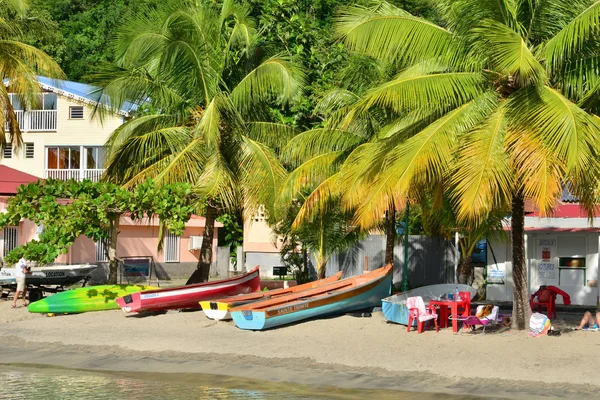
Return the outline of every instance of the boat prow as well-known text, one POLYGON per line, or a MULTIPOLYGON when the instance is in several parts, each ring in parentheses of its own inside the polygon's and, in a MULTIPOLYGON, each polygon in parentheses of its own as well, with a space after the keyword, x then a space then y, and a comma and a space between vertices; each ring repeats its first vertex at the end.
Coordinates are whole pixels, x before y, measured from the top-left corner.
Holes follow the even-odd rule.
POLYGON ((286 288, 272 290, 264 292, 258 292, 244 295, 240 295, 207 301, 201 301, 200 305, 203 311, 208 318, 216 320, 228 320, 232 319, 229 309, 262 300, 271 299, 280 296, 312 289, 326 285, 340 280, 342 273, 341 271, 336 274, 327 278, 310 282, 304 284, 286 288))

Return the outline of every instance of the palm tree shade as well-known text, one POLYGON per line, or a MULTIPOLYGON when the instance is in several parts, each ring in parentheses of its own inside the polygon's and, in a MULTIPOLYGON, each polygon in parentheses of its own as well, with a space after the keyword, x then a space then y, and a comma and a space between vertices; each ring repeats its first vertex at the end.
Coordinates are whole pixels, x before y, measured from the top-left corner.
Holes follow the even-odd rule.
POLYGON ((184 2, 172 2, 157 9, 148 9, 127 19, 117 35, 115 45, 117 64, 96 76, 115 107, 127 100, 140 104, 140 115, 124 124, 112 134, 107 143, 108 153, 107 178, 125 185, 133 185, 152 176, 158 183, 190 182, 199 198, 198 212, 204 212, 206 223, 198 268, 188 283, 208 280, 212 253, 213 228, 218 209, 233 210, 243 209, 247 218, 263 203, 270 212, 274 205, 275 191, 285 173, 271 147, 280 146, 295 133, 289 126, 269 122, 269 106, 287 102, 298 92, 303 76, 287 59, 277 56, 267 57, 255 44, 256 30, 248 9, 232 1, 225 0, 220 8, 210 3, 195 5, 184 2))

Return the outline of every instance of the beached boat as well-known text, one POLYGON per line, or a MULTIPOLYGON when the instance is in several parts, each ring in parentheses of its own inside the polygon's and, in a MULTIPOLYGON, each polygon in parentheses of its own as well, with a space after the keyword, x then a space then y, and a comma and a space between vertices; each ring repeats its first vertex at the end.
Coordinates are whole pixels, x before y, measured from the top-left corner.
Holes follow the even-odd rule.
MULTIPOLYGON (((408 325, 409 310, 406 306, 406 298, 417 296, 421 296, 426 304, 433 299, 438 299, 442 296, 450 293, 454 293, 457 288, 459 292, 469 292, 471 295, 471 299, 476 295, 477 291, 472 287, 468 285, 458 284, 439 284, 435 285, 425 286, 394 295, 386 298, 382 300, 382 310, 387 321, 404 325, 408 325)), ((416 321, 414 321, 413 326, 416 326, 416 321)))
MULTIPOLYGON (((67 286, 78 282, 89 276, 97 267, 96 265, 85 264, 81 265, 74 265, 31 267, 31 274, 27 276, 26 281, 28 285, 45 286, 57 285, 60 286, 67 286)), ((11 285, 16 284, 16 268, 2 268, 0 271, 0 285, 11 285)))
POLYGON ((261 300, 270 299, 280 296, 320 287, 338 281, 341 277, 342 273, 340 270, 337 274, 327 278, 292 287, 273 290, 263 292, 259 292, 206 301, 201 301, 200 305, 203 311, 208 318, 216 320, 231 320, 230 309, 236 307, 261 300))
POLYGON ((171 288, 154 290, 142 293, 134 293, 121 297, 116 300, 123 311, 127 313, 135 312, 162 311, 172 309, 200 309, 199 301, 210 299, 214 299, 241 294, 245 294, 257 291, 260 289, 259 267, 257 266, 246 274, 227 279, 171 288))
POLYGON ((123 285, 103 285, 86 287, 60 292, 29 304, 28 311, 34 313, 80 313, 92 311, 99 311, 115 309, 119 309, 119 305, 116 303, 115 299, 132 293, 146 290, 159 289, 151 286, 121 284, 123 285))
POLYGON ((263 330, 311 318, 350 312, 381 305, 381 299, 390 295, 392 279, 392 265, 386 266, 369 272, 365 274, 344 279, 316 288, 251 303, 230 309, 232 317, 238 328, 253 330, 263 330))

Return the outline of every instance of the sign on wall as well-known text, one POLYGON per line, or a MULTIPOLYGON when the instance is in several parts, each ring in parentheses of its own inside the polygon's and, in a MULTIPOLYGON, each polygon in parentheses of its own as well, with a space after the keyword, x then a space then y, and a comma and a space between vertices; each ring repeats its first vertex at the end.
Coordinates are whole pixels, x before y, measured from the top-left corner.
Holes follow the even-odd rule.
POLYGON ((504 280, 505 276, 504 271, 499 269, 491 269, 494 267, 488 266, 487 275, 487 283, 490 284, 490 283, 495 284, 504 284, 504 280))
POLYGON ((545 281, 558 279, 557 268, 555 260, 557 255, 557 237, 545 235, 537 239, 538 254, 537 269, 537 274, 538 280, 542 280, 538 283, 547 283, 545 281))

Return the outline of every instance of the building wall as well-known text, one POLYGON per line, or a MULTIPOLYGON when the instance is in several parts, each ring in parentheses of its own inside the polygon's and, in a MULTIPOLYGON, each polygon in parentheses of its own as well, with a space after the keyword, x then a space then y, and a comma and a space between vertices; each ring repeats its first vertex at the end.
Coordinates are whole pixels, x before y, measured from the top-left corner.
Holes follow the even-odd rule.
POLYGON ((49 146, 103 146, 110 134, 123 123, 123 116, 111 114, 103 116, 102 121, 97 117, 92 119, 92 107, 60 95, 57 99, 57 130, 45 132, 23 132, 23 141, 34 143, 34 158, 26 159, 24 153, 24 148, 19 152, 15 152, 10 159, 0 158, 0 164, 10 167, 29 174, 43 178, 45 173, 45 148, 49 146), (84 105, 84 119, 69 119, 69 107, 84 105))
MULTIPOLYGON (((600 233, 594 232, 554 232, 550 230, 546 231, 529 232, 526 236, 526 242, 528 289, 532 294, 542 285, 556 285, 569 294, 572 304, 583 305, 596 305, 598 301, 598 270, 600 233), (560 267, 559 262, 560 257, 584 257, 586 265, 585 280, 583 270, 560 267)), ((488 245, 488 277, 490 269, 498 269, 504 272, 504 283, 487 283, 487 299, 491 301, 513 301, 512 261, 512 254, 510 241, 506 242, 491 242, 491 251, 488 245), (492 257, 492 249, 496 259, 492 257)), ((562 296, 557 296, 557 304, 562 304, 562 296)))

